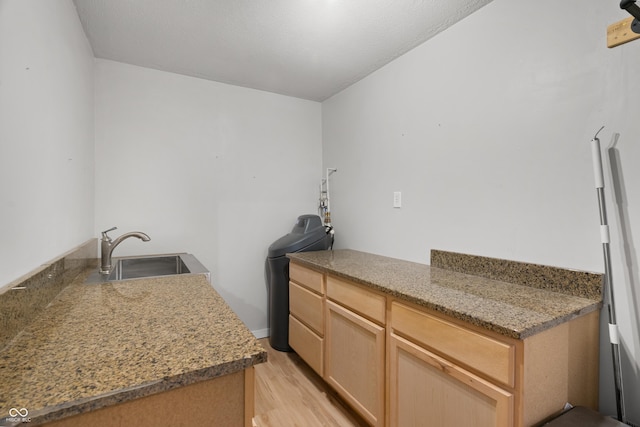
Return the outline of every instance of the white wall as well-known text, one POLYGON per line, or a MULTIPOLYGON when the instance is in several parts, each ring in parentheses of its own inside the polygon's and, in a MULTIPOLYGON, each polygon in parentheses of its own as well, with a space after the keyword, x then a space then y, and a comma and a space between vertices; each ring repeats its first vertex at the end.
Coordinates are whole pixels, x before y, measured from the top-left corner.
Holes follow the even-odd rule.
POLYGON ((0 0, 0 261, 0 287, 91 238, 93 233, 93 55, 71 0, 49 1, 21 0, 0 0))
POLYGON ((120 227, 111 236, 134 230, 146 231, 152 239, 148 244, 135 239, 127 240, 115 250, 114 255, 178 252, 192 252, 212 273, 213 285, 253 332, 264 336, 267 326, 267 299, 264 265, 268 246, 279 237, 289 232, 300 214, 316 212, 317 189, 321 175, 321 116, 319 103, 98 59, 95 66, 96 106, 96 234, 112 226, 120 227))
MULTIPOLYGON (((564 1, 497 0, 351 87, 323 103, 323 164, 339 170, 331 179, 332 222, 336 228, 336 247, 347 247, 427 263, 432 248, 603 272, 598 212, 589 142, 600 126, 607 125, 600 137, 605 148, 615 133, 620 134, 617 146, 627 194, 621 215, 615 207, 608 166, 608 199, 613 238, 614 280, 623 345, 625 390, 630 421, 640 422, 640 341, 638 326, 640 299, 637 247, 640 230, 640 105, 636 100, 640 83, 640 40, 611 50, 606 49, 606 26, 628 16, 614 3, 578 0, 564 1), (402 191, 403 208, 392 209, 393 191, 402 191), (621 235, 619 214, 626 220, 624 240, 621 235)), ((607 331, 603 329, 601 380, 601 408, 604 413, 615 414, 607 331)))

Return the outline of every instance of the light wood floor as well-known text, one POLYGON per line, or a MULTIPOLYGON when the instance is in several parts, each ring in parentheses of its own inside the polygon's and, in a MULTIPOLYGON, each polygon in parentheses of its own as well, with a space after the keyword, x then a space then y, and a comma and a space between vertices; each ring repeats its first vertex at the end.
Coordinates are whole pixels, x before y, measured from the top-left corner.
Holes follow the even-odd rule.
POLYGON ((256 380, 255 411, 254 424, 260 427, 282 427, 335 426, 344 427, 365 425, 352 411, 348 409, 336 398, 335 394, 323 380, 294 353, 279 352, 271 348, 267 338, 259 340, 268 353, 268 362, 255 366, 256 380))

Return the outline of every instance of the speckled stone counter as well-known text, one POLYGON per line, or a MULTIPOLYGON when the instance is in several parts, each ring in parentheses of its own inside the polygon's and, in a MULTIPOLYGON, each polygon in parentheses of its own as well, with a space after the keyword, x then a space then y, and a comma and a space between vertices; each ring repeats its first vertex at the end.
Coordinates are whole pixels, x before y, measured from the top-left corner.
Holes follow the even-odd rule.
POLYGON ((33 425, 96 409, 239 371, 267 360, 266 353, 243 323, 202 275, 169 276, 92 285, 82 283, 91 271, 87 270, 81 274, 59 294, 37 319, 15 337, 0 354, 0 419, 8 415, 10 408, 27 408, 33 425))
POLYGON ((38 267, 33 271, 0 288, 0 351, 22 330, 32 321, 38 317, 45 308, 70 281, 87 268, 95 266, 97 262, 97 239, 93 238, 51 261, 38 267))
POLYGON ((286 255, 294 262, 362 284, 379 291, 516 339, 523 339, 567 321, 600 308, 602 275, 509 261, 478 257, 439 251, 432 252, 432 266, 351 250, 326 251, 294 253, 286 255), (485 274, 477 269, 492 264, 504 266, 500 281, 487 276, 491 268, 484 267, 485 274), (563 286, 564 282, 567 292, 558 292, 563 286), (447 268, 434 267, 434 263, 447 268))

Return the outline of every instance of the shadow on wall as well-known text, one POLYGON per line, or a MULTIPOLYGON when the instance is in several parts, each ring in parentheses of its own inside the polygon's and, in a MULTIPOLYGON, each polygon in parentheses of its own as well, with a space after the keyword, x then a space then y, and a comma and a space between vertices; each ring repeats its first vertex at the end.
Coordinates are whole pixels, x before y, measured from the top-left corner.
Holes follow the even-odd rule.
MULTIPOLYGON (((266 317, 265 309, 257 306, 248 302, 242 298, 221 287, 214 287, 215 289, 236 314, 239 313, 253 313, 252 319, 249 320, 253 321, 266 317)), ((257 338, 263 338, 262 329, 256 330, 255 325, 243 321, 247 327, 257 338)))
MULTIPOLYGON (((611 143, 607 150, 608 157, 611 174, 616 212, 623 257, 624 272, 625 278, 624 283, 630 287, 631 300, 629 309, 632 332, 632 336, 640 337, 638 326, 640 322, 638 289, 640 288, 640 278, 637 253, 635 248, 629 216, 626 190, 622 168, 620 152, 616 146, 620 136, 617 132, 613 134, 611 143)), ((624 378, 640 378, 640 372, 635 371, 636 364, 630 354, 640 354, 640 349, 631 349, 623 347, 622 355, 624 359, 622 365, 623 373, 626 367, 627 374, 624 378), (636 375, 630 375, 632 371, 636 375)), ((635 395, 638 387, 628 387, 624 388, 625 396, 625 404, 629 402, 637 402, 640 396, 635 395)), ((640 417, 639 413, 631 416, 640 417)))

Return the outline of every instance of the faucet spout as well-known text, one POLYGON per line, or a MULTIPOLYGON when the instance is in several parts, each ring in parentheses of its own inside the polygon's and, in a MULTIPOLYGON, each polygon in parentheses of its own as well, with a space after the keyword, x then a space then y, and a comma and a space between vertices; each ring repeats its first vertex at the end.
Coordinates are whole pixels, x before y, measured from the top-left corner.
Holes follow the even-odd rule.
POLYGON ((101 261, 100 274, 106 275, 110 274, 112 267, 112 252, 121 242, 130 237, 135 237, 140 239, 145 242, 150 241, 150 237, 146 234, 138 231, 126 233, 113 240, 107 235, 108 232, 117 229, 115 227, 102 232, 101 247, 101 261))

